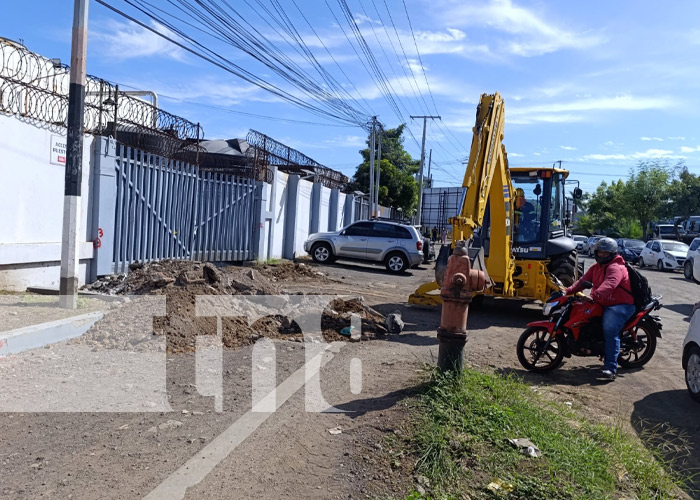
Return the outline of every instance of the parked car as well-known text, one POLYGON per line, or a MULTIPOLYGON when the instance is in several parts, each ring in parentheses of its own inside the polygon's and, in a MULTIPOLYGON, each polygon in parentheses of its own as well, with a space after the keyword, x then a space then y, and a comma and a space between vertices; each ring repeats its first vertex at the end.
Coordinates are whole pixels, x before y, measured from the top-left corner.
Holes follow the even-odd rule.
POLYGON ((599 240, 605 236, 599 235, 595 235, 588 238, 584 244, 582 248, 582 253, 583 253, 589 256, 593 256, 593 248, 595 244, 599 240))
POLYGON ((571 237, 575 240, 576 244, 576 248, 579 253, 582 252, 584 244, 587 241, 588 237, 584 235, 574 235, 571 237))
POLYGON ((689 280, 694 280, 700 283, 700 236, 691 241, 686 257, 686 260, 684 264, 684 277, 689 280))
POLYGON ((423 238, 415 227, 409 225, 389 222, 371 221, 360 221, 349 225, 339 231, 311 234, 304 244, 304 250, 309 253, 314 261, 320 263, 327 263, 339 259, 345 259, 378 263, 383 263, 388 271, 394 273, 400 273, 411 267, 419 265, 423 260, 423 238))
POLYGON ((684 243, 673 240, 650 240, 642 250, 636 263, 641 267, 646 265, 651 266, 655 266, 659 270, 670 270, 683 269, 689 247, 684 243))
POLYGON ((617 240, 618 246, 618 250, 620 254, 626 262, 636 262, 645 244, 642 240, 634 239, 621 238, 617 240))
POLYGON ((700 403, 700 312, 695 311, 691 319, 690 325, 683 345, 682 367, 685 371, 686 386, 691 397, 700 403))

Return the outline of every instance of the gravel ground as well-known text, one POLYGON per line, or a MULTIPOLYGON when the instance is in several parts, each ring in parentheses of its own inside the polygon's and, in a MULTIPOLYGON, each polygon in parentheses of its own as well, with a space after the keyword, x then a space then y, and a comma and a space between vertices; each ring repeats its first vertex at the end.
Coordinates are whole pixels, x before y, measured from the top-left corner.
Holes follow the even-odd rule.
POLYGON ((108 310, 115 304, 95 298, 79 297, 77 310, 67 310, 58 307, 58 297, 32 294, 16 294, 0 294, 0 332, 11 330, 62 319, 97 311, 108 310))
MULTIPOLYGON (((62 344, 0 360, 0 377, 11 400, 25 405, 24 411, 0 413, 0 461, 3 465, 0 498, 142 498, 251 409, 251 380, 271 377, 280 384, 308 360, 307 350, 312 344, 273 338, 274 351, 263 339, 237 347, 178 353, 165 350, 163 338, 155 335, 159 348, 125 351, 89 344, 62 344), (102 405, 75 412, 44 411, 62 400, 102 405), (42 382, 55 390, 41 389, 42 382), (219 351, 221 362, 213 364, 219 351)), ((286 291, 364 296, 364 303, 385 315, 399 308, 407 327, 400 335, 384 335, 369 342, 347 343, 321 371, 319 382, 325 401, 337 411, 320 413, 306 411, 304 389, 295 394, 185 495, 189 498, 314 498, 362 498, 368 495, 403 495, 414 486, 409 467, 391 467, 383 438, 389 433, 400 434, 407 412, 403 402, 419 384, 423 363, 434 364, 437 353, 436 331, 440 311, 405 306, 407 295, 431 276, 431 269, 416 269, 402 276, 393 276, 376 267, 348 264, 319 267, 307 263, 312 272, 324 272, 324 277, 280 277, 272 284, 286 291), (362 364, 361 391, 351 373, 362 364)), ((601 365, 596 358, 573 358, 549 375, 536 375, 520 369, 514 346, 526 323, 542 318, 539 306, 499 300, 470 310, 466 363, 483 369, 517 374, 548 396, 569 403, 593 417, 621 424, 650 447, 661 437, 674 439, 681 434, 685 466, 697 467, 700 456, 700 425, 696 415, 700 408, 686 395, 680 362, 682 343, 688 325, 687 318, 700 289, 678 274, 644 270, 655 293, 663 293, 665 306, 660 313, 665 328, 655 356, 642 371, 622 373, 614 383, 600 385, 595 376, 601 365)))

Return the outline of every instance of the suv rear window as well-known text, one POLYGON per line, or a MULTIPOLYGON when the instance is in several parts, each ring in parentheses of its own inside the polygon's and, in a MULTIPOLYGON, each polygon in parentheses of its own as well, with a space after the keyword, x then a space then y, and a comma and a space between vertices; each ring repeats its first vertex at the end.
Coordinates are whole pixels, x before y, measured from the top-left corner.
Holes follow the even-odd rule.
POLYGON ((375 237, 392 238, 396 238, 395 227, 394 225, 383 223, 375 222, 374 224, 373 231, 371 236, 375 237))
POLYGON ((413 237, 410 231, 406 228, 399 226, 394 226, 395 236, 400 239, 413 239, 413 237))

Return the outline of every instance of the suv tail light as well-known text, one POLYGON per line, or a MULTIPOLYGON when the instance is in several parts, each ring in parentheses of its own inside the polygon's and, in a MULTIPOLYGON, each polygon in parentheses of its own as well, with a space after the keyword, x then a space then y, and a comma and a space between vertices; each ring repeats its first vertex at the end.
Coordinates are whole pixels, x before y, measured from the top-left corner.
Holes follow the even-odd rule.
POLYGON ((418 251, 422 251, 423 247, 423 242, 422 240, 418 240, 416 243, 416 247, 418 251))

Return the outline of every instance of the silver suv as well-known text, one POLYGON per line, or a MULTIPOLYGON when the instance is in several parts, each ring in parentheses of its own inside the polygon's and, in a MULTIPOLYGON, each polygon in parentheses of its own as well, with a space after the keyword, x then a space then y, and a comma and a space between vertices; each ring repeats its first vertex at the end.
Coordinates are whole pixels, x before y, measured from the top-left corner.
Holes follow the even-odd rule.
POLYGON ((368 221, 358 221, 336 232, 314 233, 304 242, 304 250, 309 253, 315 262, 322 263, 332 262, 337 259, 345 259, 366 261, 384 264, 389 272, 400 273, 411 267, 419 265, 424 258, 423 249, 423 239, 416 228, 412 226, 390 222, 368 221))

